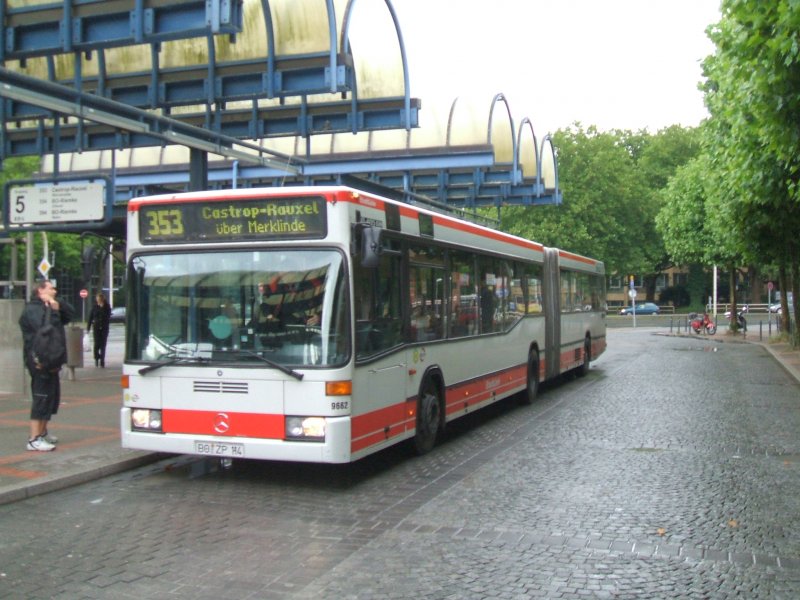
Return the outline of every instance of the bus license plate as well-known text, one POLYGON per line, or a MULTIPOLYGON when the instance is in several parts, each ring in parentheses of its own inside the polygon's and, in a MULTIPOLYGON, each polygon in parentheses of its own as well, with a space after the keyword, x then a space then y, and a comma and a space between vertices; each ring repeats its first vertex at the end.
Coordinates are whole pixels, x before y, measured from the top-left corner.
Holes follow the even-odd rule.
POLYGON ((238 458, 245 458, 244 444, 220 442, 207 442, 195 441, 194 447, 197 454, 225 457, 238 458))

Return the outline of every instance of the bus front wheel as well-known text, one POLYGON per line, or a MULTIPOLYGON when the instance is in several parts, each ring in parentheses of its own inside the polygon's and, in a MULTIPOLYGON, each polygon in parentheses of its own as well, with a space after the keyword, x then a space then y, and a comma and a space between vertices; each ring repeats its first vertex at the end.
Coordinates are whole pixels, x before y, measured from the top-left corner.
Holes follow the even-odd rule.
POLYGON ((415 450, 420 455, 428 452, 434 447, 441 426, 442 414, 439 388, 431 378, 427 378, 421 389, 417 402, 416 431, 414 439, 415 450))

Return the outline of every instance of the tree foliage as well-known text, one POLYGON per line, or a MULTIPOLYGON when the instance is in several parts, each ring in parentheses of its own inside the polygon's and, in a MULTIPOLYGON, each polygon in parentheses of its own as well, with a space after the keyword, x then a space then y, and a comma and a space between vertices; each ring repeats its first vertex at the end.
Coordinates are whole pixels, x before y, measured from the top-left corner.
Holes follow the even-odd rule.
MULTIPOLYGON (((79 275, 81 271, 80 254, 80 237, 74 234, 60 233, 47 233, 47 244, 50 255, 48 259, 56 268, 53 273, 67 274, 75 276, 79 275)), ((0 185, 4 185, 9 181, 30 179, 35 172, 39 165, 39 157, 25 157, 23 158, 10 158, 4 161, 0 173, 0 185)), ((0 246, 0 272, 4 274, 3 278, 10 276, 11 252, 17 252, 16 258, 19 271, 16 275, 23 278, 24 258, 24 245, 20 244, 16 246, 6 245, 0 246)), ((34 262, 38 263, 44 255, 44 236, 38 233, 33 236, 33 248, 34 262)), ((24 238, 25 234, 10 234, 15 238, 24 238)))
POLYGON ((655 229, 655 217, 660 207, 661 198, 659 192, 676 168, 694 156, 699 148, 699 138, 694 130, 677 126, 667 128, 655 134, 617 130, 604 133, 593 127, 584 128, 577 124, 554 135, 554 144, 558 151, 559 177, 564 199, 563 205, 530 208, 510 207, 503 210, 503 225, 505 229, 545 244, 564 248, 603 260, 609 273, 648 275, 660 272, 666 265, 667 257, 661 237, 655 229))
MULTIPOLYGON (((712 164, 711 172, 719 174, 719 186, 709 198, 729 237, 739 243, 738 251, 745 259, 762 264, 773 262, 790 270, 794 295, 798 298, 800 245, 797 234, 800 228, 800 127, 800 48, 797 33, 800 29, 800 3, 793 0, 775 0, 764 4, 744 0, 723 0, 721 7, 721 21, 708 32, 716 47, 715 53, 703 63, 706 75, 705 98, 711 115, 706 128, 708 156, 712 164)), ((800 314, 800 303, 795 302, 795 322, 800 314)), ((800 344, 800 334, 795 330, 795 342, 800 344)))

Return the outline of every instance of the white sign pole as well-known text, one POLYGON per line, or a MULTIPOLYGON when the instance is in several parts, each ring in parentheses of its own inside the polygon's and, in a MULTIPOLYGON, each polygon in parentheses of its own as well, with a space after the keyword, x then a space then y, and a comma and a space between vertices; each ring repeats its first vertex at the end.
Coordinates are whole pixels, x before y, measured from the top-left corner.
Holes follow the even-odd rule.
POLYGON ((715 264, 713 267, 713 318, 716 323, 717 317, 717 267, 715 264))
POLYGON ((113 258, 112 254, 113 248, 113 238, 109 238, 108 257, 107 262, 108 284, 108 291, 109 289, 108 298, 109 306, 114 307, 113 280, 113 258))
POLYGON ((48 240, 46 232, 42 232, 43 248, 43 257, 41 261, 38 266, 38 270, 44 279, 48 279, 49 270, 51 266, 49 262, 49 253, 48 240))

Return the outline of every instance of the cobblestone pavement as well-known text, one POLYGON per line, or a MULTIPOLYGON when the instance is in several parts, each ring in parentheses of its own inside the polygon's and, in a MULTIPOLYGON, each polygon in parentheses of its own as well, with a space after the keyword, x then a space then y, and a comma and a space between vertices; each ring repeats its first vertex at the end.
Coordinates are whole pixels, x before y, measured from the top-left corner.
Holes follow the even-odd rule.
POLYGON ((181 457, 73 488, 0 507, 0 598, 232 598, 472 599, 577 598, 798 598, 800 589, 800 387, 761 346, 706 339, 659 336, 645 330, 609 330, 609 351, 594 364, 588 377, 547 386, 534 406, 518 407, 509 401, 450 426, 446 441, 425 457, 412 457, 404 446, 347 466, 243 462, 219 471, 212 463, 181 457))

